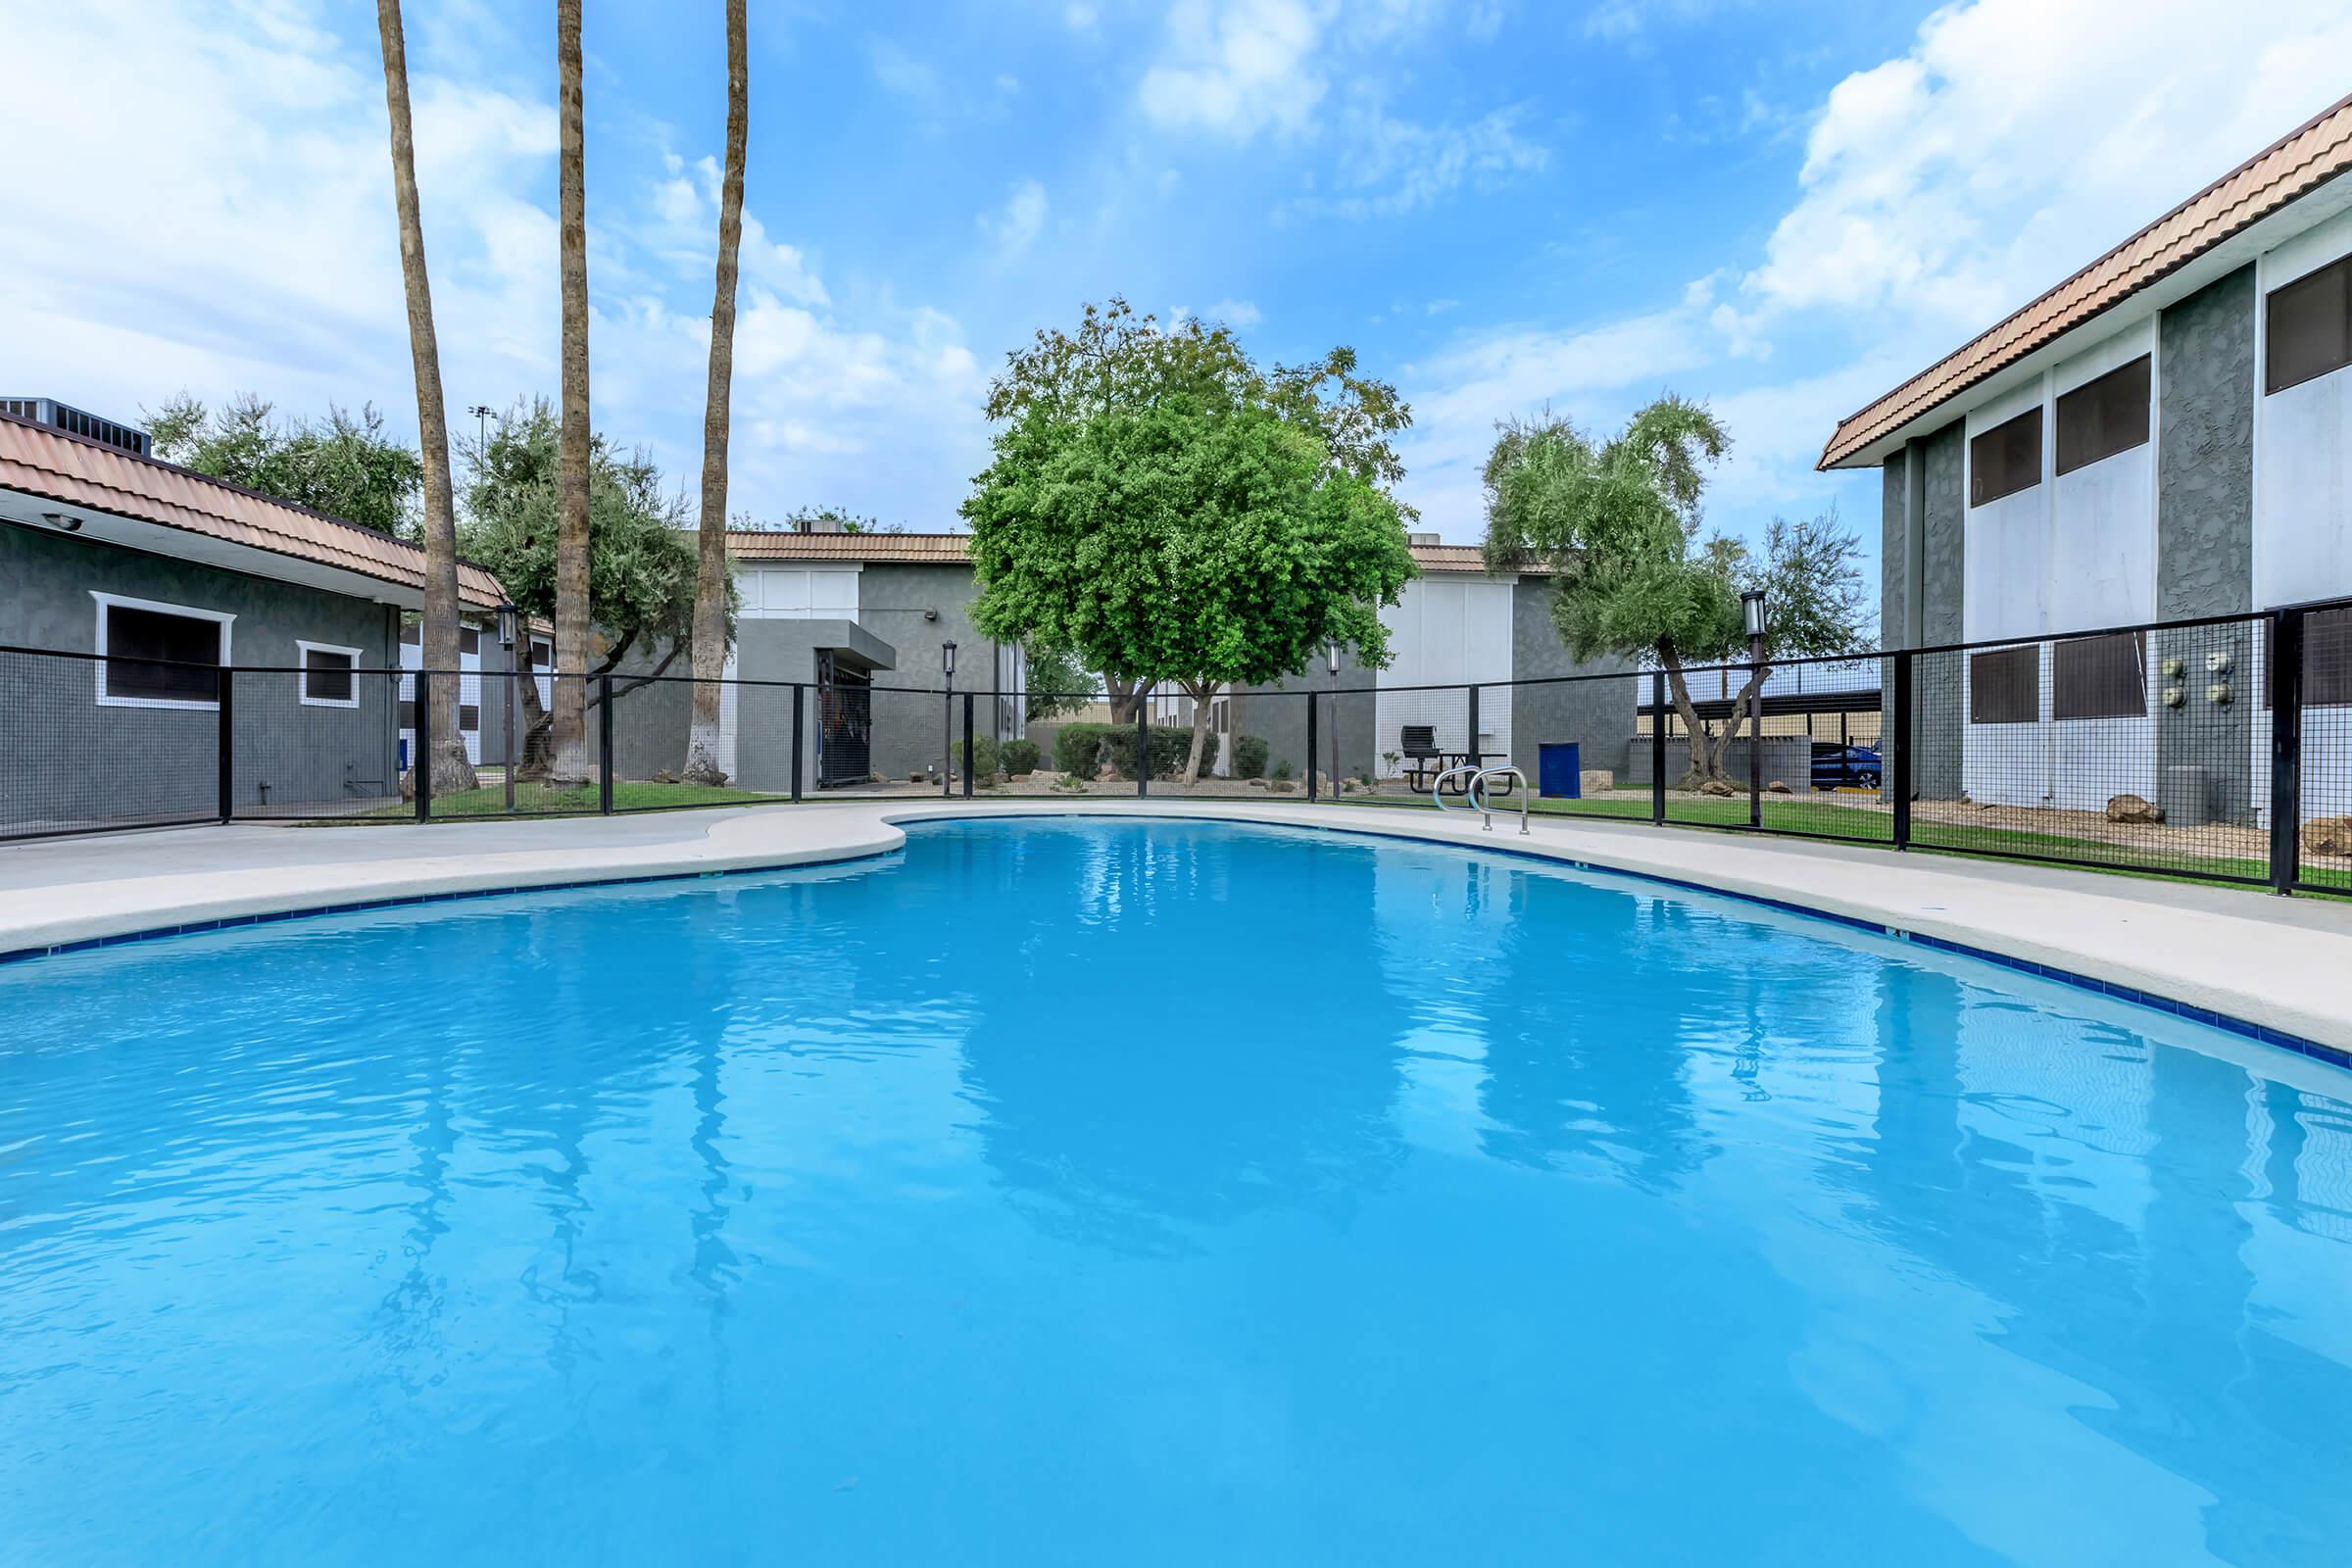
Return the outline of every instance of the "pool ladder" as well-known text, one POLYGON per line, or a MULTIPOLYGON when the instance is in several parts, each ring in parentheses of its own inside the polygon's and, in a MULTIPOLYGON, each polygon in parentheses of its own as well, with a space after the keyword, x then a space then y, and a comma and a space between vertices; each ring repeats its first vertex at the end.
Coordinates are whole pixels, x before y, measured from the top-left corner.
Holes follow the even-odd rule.
POLYGON ((1431 789, 1433 803, 1441 811, 1448 809, 1444 797, 1444 789, 1448 780, 1459 774, 1472 775, 1464 794, 1468 808, 1480 811, 1483 830, 1492 831, 1492 806, 1485 792, 1490 781, 1508 778, 1517 789, 1521 821, 1519 830, 1522 837, 1529 834, 1529 794, 1525 774, 1519 769, 1508 765, 1486 767, 1475 764, 1462 764, 1446 770, 1438 775, 1431 789))

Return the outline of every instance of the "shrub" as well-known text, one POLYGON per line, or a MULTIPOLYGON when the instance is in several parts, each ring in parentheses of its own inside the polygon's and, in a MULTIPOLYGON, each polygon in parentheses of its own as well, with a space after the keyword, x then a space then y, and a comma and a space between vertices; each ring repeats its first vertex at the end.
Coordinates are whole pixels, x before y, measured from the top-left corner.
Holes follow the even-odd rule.
POLYGON ((1286 759, 1275 763, 1272 774, 1273 779, 1286 782, 1291 779, 1293 772, 1293 767, 1291 762, 1286 759))
POLYGON ((959 742, 957 755, 966 771, 974 778, 984 778, 992 776, 1000 770, 1000 752, 998 743, 993 736, 982 734, 974 737, 970 756, 965 756, 959 742))
POLYGON ((1006 742, 1000 749, 1000 758, 1003 769, 1008 774, 1021 775, 1034 771, 1041 760, 1040 748, 1033 742, 1024 739, 1006 742))
POLYGON ((1269 752, 1268 743, 1261 737, 1243 735, 1235 739, 1233 751, 1233 768, 1235 776, 1246 779, 1264 777, 1269 752))
MULTIPOLYGON (((1121 778, 1134 778, 1135 730, 1131 724, 1069 723, 1059 727, 1054 740, 1054 764, 1061 772, 1085 779, 1095 779, 1105 748, 1121 778)), ((1153 777, 1180 774, 1190 752, 1191 734, 1189 728, 1151 727, 1148 732, 1149 760, 1153 777)), ((1212 768, 1217 753, 1217 737, 1212 733, 1205 738, 1201 767, 1204 775, 1212 768)))

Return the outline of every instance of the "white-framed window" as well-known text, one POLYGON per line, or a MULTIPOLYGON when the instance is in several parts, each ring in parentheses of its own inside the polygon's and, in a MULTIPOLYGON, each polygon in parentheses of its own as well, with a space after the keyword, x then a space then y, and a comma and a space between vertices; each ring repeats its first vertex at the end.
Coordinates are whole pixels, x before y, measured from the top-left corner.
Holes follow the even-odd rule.
POLYGON ((362 651, 357 648, 297 640, 298 662, 301 667, 300 701, 302 705, 351 709, 359 708, 356 677, 362 651))
POLYGON ((217 710, 219 678, 212 668, 229 663, 234 614, 180 605, 137 599, 92 590, 95 609, 96 701, 100 706, 217 710))

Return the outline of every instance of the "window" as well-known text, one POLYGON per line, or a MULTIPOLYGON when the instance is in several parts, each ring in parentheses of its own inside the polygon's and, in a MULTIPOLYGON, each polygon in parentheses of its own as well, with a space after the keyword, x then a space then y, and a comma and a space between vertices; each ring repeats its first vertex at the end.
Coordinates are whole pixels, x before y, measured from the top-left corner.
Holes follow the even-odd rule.
POLYGON ((2056 439, 2055 473, 2062 475, 2148 442, 2152 358, 2146 355, 2057 397, 2055 408, 2056 439))
POLYGON ((217 667, 228 662, 233 614, 92 592, 96 608, 97 702, 105 706, 202 709, 217 709, 219 690, 217 667))
POLYGON ((470 704, 461 704, 459 710, 459 728, 466 733, 478 732, 480 725, 480 710, 478 705, 470 704))
POLYGON ((2266 303, 2266 392, 2274 394, 2352 364, 2352 257, 2347 257, 2270 292, 2266 303))
POLYGON ((534 637, 528 640, 528 650, 529 667, 535 669, 552 670, 554 662, 553 643, 534 637))
POLYGON ((461 627, 460 636, 460 649, 461 655, 478 656, 480 647, 480 629, 469 625, 461 627))
POLYGON ((412 732, 416 730, 416 705, 414 699, 404 699, 399 702, 397 727, 402 730, 412 732))
POLYGON ((2041 454, 2041 412, 2037 407, 1982 433, 1971 442, 1971 506, 1982 506, 2033 487, 2040 481, 2041 454))
POLYGON ((303 705, 347 708, 358 708, 356 673, 361 654, 360 649, 297 641, 302 670, 300 700, 303 705))
POLYGON ((401 645, 409 647, 419 647, 421 640, 420 624, 414 620, 404 619, 400 627, 399 640, 401 645))
MULTIPOLYGON (((2352 608, 2306 612, 2303 617, 2304 656, 2300 694, 2303 708, 2352 706, 2352 608)), ((2264 669, 2274 668, 2277 622, 2266 620, 2264 628, 2264 669)), ((2267 675, 2262 681, 2261 703, 2267 709, 2273 698, 2267 675)))
POLYGON ((2040 670, 2040 650, 2037 644, 1975 654, 1970 661, 1971 722, 1982 724, 2035 722, 2039 715, 2038 690, 2040 670))
POLYGON ((2078 719, 2144 716, 2146 710, 2145 646, 2144 634, 2130 633, 2061 641, 2053 649, 2053 718, 2078 719))

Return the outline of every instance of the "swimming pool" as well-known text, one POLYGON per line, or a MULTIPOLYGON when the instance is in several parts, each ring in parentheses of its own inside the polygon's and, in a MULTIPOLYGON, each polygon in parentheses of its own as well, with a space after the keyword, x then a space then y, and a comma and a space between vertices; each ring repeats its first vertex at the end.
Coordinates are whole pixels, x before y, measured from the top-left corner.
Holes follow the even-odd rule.
POLYGON ((1476 852, 1260 827, 1074 818, 922 825, 898 855, 831 868, 449 903, 249 928, 34 960, 0 975, 0 1561, 1620 1562, 2342 1561, 2352 1496, 2352 1075, 2171 1017, 1825 923, 1476 852))

